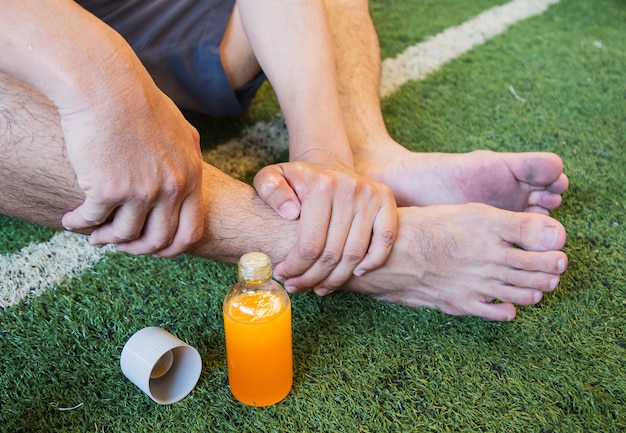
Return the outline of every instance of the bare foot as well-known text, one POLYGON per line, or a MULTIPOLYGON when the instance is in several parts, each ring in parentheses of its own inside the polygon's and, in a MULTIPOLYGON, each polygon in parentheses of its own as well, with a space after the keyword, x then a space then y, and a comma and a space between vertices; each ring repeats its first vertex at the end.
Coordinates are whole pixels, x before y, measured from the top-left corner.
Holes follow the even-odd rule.
POLYGON ((559 222, 545 215, 506 211, 481 204, 467 204, 405 208, 399 208, 399 234, 390 257, 385 265, 360 277, 353 277, 348 283, 346 289, 391 302, 439 309, 446 314, 478 316, 488 320, 502 321, 513 320, 516 314, 515 305, 525 306, 538 303, 544 293, 554 290, 567 266, 567 256, 560 249, 565 245, 566 231, 559 222))
POLYGON ((381 147, 382 151, 357 160, 357 168, 361 173, 386 184, 393 190, 399 206, 424 206, 436 204, 458 204, 474 202, 489 204, 502 209, 531 212, 546 214, 561 204, 561 194, 568 189, 568 178, 563 172, 563 163, 557 155, 550 153, 498 153, 484 150, 461 154, 427 153, 418 153, 412 152, 396 144, 391 147, 381 147))

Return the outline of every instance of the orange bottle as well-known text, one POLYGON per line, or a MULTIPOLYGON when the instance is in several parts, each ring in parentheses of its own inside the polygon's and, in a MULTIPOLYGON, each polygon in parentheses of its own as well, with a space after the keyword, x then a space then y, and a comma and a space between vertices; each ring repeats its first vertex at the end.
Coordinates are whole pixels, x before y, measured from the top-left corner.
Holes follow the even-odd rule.
POLYGON ((272 278, 272 265, 268 256, 263 253, 254 252, 245 254, 241 257, 238 267, 239 280, 229 292, 224 300, 223 309, 229 384, 235 398, 245 404, 253 406, 266 406, 274 404, 285 398, 291 389, 293 375, 292 348, 291 307, 289 296, 282 286, 272 278))

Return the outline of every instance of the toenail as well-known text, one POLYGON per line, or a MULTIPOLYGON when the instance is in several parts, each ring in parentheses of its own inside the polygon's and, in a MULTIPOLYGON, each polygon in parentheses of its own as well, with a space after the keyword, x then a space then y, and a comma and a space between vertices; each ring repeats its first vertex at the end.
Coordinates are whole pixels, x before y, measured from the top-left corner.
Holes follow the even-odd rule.
POLYGON ((550 290, 554 290, 557 286, 559 282, 559 279, 557 278, 553 278, 550 282, 549 284, 550 290))
POLYGON ((555 245, 557 241, 558 236, 558 232, 556 227, 547 227, 542 230, 541 237, 541 242, 544 247, 548 249, 552 249, 555 245))
POLYGON ((534 299, 534 303, 537 303, 541 301, 542 297, 542 292, 538 291, 536 291, 533 298, 534 299))
POLYGON ((557 267, 558 271, 562 273, 563 272, 565 271, 565 260, 563 259, 559 259, 557 263, 557 267))

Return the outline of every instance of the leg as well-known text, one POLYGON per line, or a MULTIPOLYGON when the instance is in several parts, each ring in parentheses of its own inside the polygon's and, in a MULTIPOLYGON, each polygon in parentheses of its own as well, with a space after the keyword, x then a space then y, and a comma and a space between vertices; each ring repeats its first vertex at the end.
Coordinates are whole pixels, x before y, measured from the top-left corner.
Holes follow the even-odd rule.
MULTIPOLYGON (((75 208, 83 202, 84 195, 76 180, 72 166, 67 158, 58 109, 38 91, 6 75, 0 73, 0 136, 0 213, 57 229, 62 229, 61 218, 66 212, 75 208)), ((253 188, 224 174, 206 162, 203 166, 203 187, 204 209, 210 209, 205 220, 205 237, 194 246, 194 253, 210 258, 235 263, 243 253, 253 250, 265 250, 276 260, 281 260, 295 241, 295 223, 285 222, 255 194, 253 188)))
POLYGON ((353 278, 347 288, 382 300, 416 306, 435 308, 452 315, 474 315, 490 320, 504 321, 514 319, 516 312, 514 305, 530 305, 538 303, 545 292, 549 292, 558 286, 560 275, 567 268, 567 256, 560 249, 565 243, 565 230, 561 224, 546 215, 506 211, 482 204, 465 204, 422 207, 399 208, 399 228, 398 239, 386 265, 363 276, 353 278), (523 233, 516 230, 531 230, 523 233))
POLYGON ((568 188, 568 178, 562 173, 562 162, 556 155, 544 153, 506 154, 483 152, 464 154, 423 154, 410 152, 393 140, 386 131, 379 103, 380 71, 380 55, 378 41, 369 13, 367 0, 325 0, 332 35, 343 114, 354 155, 356 170, 390 186, 395 194, 397 202, 401 206, 481 202, 512 210, 546 213, 560 205, 562 193, 568 188))
POLYGON ((230 84, 233 89, 237 89, 242 87, 249 82, 261 72, 261 68, 256 58, 244 31, 239 14, 237 5, 235 4, 233 11, 220 46, 220 52, 222 63, 230 84))
POLYGON ((71 166, 66 157, 63 145, 63 137, 58 110, 48 99, 32 88, 6 75, 0 73, 0 153, 0 176, 2 187, 0 191, 1 213, 56 228, 62 228, 61 218, 65 213, 78 207, 84 200, 84 195, 78 186, 71 166))
MULTIPOLYGON (((393 302, 439 309, 450 314, 479 316, 491 320, 510 320, 515 317, 515 305, 530 305, 539 302, 543 292, 554 290, 567 264, 567 257, 560 251, 565 241, 565 231, 560 223, 545 215, 509 212, 482 205, 416 207, 400 209, 398 239, 385 266, 348 282, 347 289, 393 302)), ((83 197, 65 153, 64 139, 56 108, 35 90, 0 74, 0 90, 4 96, 0 102, 0 198, 0 213, 59 228, 62 215, 82 202, 83 197)), ((299 222, 283 220, 259 198, 251 187, 228 176, 208 164, 203 164, 204 236, 189 252, 200 256, 233 263, 244 253, 254 250, 266 251, 275 263, 280 263, 296 242, 299 222)))

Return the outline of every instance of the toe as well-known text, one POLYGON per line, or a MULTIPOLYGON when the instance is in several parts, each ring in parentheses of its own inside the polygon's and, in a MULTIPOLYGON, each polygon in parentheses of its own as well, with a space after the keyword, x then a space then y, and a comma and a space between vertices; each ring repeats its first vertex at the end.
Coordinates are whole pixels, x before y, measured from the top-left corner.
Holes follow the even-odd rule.
POLYGON ((516 315, 516 309, 514 305, 510 303, 493 303, 477 302, 472 306, 472 310, 471 314, 489 321, 512 321, 516 315))
POLYGON ((528 197, 528 202, 525 211, 528 212, 545 213, 545 211, 553 210, 559 207, 562 201, 562 196, 545 190, 537 190, 530 193, 528 197), (537 212, 536 209, 541 210, 537 212))
POLYGON ((502 272, 500 281, 505 284, 517 288, 530 288, 545 292, 554 290, 560 281, 559 275, 541 272, 532 272, 508 269, 502 272))
POLYGON ((528 251, 555 251, 559 250, 564 246, 566 238, 566 233, 562 224, 556 220, 545 215, 541 215, 533 213, 520 213, 506 212, 503 216, 503 223, 497 227, 500 236, 506 241, 512 244, 517 245, 528 251))

